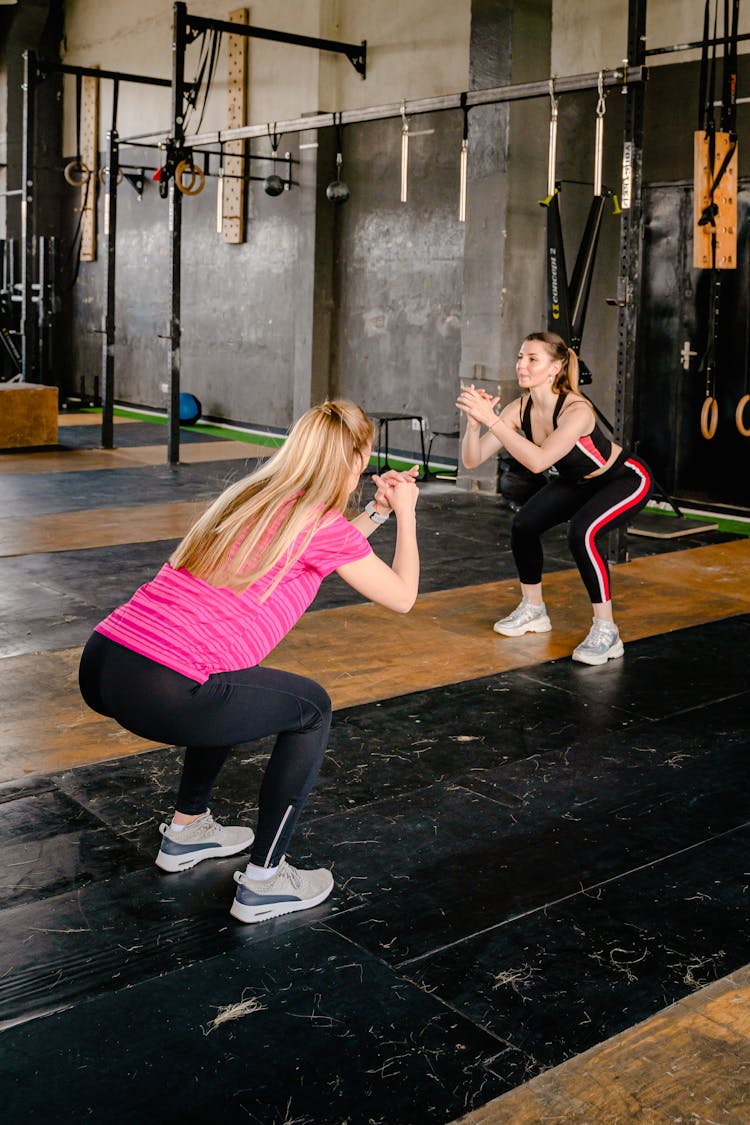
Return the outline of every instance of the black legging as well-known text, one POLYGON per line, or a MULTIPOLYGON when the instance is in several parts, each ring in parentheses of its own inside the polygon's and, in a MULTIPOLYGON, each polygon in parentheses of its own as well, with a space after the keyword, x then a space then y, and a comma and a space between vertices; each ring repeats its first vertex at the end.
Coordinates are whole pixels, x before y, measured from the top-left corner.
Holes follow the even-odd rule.
POLYGON ((511 545, 521 584, 536 585, 542 581, 543 554, 540 534, 556 525, 568 521, 568 543, 592 603, 601 603, 610 601, 610 582, 607 561, 600 548, 601 536, 613 529, 627 523, 646 503, 651 492, 652 482, 650 471, 639 458, 622 454, 610 468, 600 476, 576 482, 568 482, 558 479, 551 480, 529 499, 514 517, 511 527, 511 545))
POLYGON ((206 811, 211 788, 233 745, 274 734, 278 736, 261 783, 257 831, 250 860, 260 866, 276 866, 285 852, 303 806, 316 779, 326 749, 331 719, 331 701, 324 689, 308 678, 261 666, 211 675, 203 685, 122 646, 94 632, 83 650, 79 673, 80 690, 86 703, 96 712, 115 719, 121 726, 150 741, 186 746, 185 760, 176 803, 177 811, 194 815, 206 811))

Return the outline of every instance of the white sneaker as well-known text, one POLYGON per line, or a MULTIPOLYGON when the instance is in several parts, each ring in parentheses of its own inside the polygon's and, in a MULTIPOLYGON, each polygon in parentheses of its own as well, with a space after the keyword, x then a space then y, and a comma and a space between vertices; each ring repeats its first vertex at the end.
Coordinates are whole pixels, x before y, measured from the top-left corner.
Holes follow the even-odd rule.
POLYGON ((162 835, 162 843, 155 862, 160 869, 172 873, 187 870, 206 859, 233 855, 252 844, 255 835, 249 827, 219 825, 208 810, 202 816, 179 832, 175 832, 165 822, 158 827, 162 835))
POLYGON ((572 655, 572 660, 591 665, 598 665, 605 664, 608 660, 622 657, 624 653, 624 648, 616 625, 594 618, 592 626, 585 640, 577 646, 572 655))
POLYGON ((303 871, 282 860, 276 875, 266 880, 254 880, 242 872, 235 872, 235 880, 238 885, 230 914, 244 923, 258 923, 282 915, 310 908, 324 901, 332 891, 334 882, 331 872, 324 869, 303 871))
POLYGON ((512 613, 496 622, 493 626, 494 631, 505 636, 520 636, 529 632, 540 633, 550 631, 552 627, 543 602, 539 605, 534 605, 524 596, 518 606, 512 613))

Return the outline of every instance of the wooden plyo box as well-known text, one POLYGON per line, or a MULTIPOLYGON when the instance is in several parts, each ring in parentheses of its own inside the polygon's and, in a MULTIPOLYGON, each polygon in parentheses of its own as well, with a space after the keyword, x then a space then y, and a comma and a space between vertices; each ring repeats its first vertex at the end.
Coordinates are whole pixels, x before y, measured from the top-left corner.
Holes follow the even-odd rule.
POLYGON ((56 445, 58 441, 58 388, 37 384, 15 383, 0 383, 0 449, 56 445))

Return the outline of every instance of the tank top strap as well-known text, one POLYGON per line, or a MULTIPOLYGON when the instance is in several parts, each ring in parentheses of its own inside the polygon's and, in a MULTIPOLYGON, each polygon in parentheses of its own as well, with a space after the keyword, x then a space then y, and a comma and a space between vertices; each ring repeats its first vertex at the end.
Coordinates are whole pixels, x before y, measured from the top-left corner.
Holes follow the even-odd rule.
POLYGON ((567 397, 567 392, 564 392, 558 396, 558 400, 554 408, 552 423, 553 421, 553 429, 557 429, 557 422, 561 410, 567 397))
POLYGON ((531 422, 531 412, 532 402, 530 394, 526 400, 525 404, 521 403, 521 428, 524 435, 528 440, 532 441, 531 422))

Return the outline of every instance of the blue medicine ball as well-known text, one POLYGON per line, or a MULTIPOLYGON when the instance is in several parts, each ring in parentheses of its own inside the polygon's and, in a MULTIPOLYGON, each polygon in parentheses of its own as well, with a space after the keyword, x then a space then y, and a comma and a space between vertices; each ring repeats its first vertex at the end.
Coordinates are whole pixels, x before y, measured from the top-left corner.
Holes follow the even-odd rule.
POLYGON ((201 417, 202 409, 200 401, 193 395, 189 393, 180 393, 179 398, 179 419, 182 424, 193 424, 201 417))

